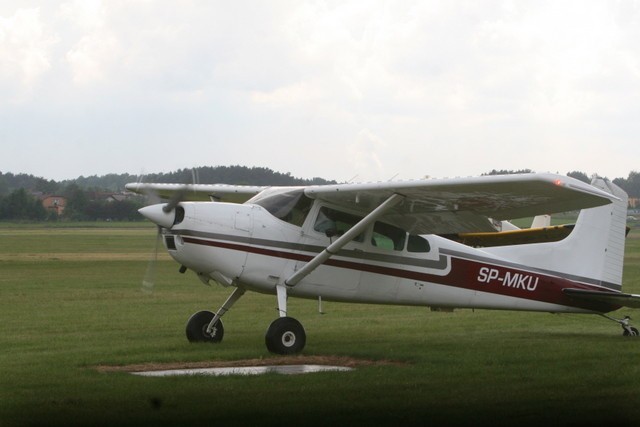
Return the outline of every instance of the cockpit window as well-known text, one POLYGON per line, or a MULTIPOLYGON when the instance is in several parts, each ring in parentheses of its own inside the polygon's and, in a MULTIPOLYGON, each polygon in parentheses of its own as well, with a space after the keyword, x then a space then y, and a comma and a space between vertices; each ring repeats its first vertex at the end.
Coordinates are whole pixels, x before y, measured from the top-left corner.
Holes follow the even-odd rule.
MULTIPOLYGON (((329 235, 335 235, 340 236, 362 220, 362 217, 339 211, 326 207, 321 207, 314 225, 314 230, 329 235)), ((364 242, 364 236, 362 233, 353 240, 359 242, 364 242)))
POLYGON ((277 218, 293 225, 302 226, 306 217, 312 206, 313 200, 304 195, 304 189, 299 189, 290 191, 272 194, 256 199, 253 203, 263 207, 270 213, 277 218))
POLYGON ((376 222, 374 226, 373 233, 371 237, 371 244, 376 247, 384 249, 400 251, 403 250, 407 233, 403 230, 397 227, 387 224, 379 222, 376 222))

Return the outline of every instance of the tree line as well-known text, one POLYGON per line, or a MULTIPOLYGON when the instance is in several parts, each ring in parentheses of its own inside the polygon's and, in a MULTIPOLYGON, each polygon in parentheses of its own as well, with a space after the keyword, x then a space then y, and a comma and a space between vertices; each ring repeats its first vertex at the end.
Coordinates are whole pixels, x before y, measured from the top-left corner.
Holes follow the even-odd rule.
POLYGON ((319 178, 305 179, 293 177, 290 173, 280 173, 264 167, 228 166, 204 167, 190 168, 181 169, 167 173, 157 173, 133 175, 127 173, 119 174, 109 174, 102 176, 95 175, 86 177, 82 176, 72 180, 66 180, 58 182, 26 174, 0 173, 0 197, 5 196, 16 189, 23 188, 30 191, 36 191, 48 194, 62 193, 68 185, 75 184, 84 189, 97 189, 114 192, 123 191, 126 184, 132 182, 185 183, 220 183, 236 185, 274 186, 285 185, 311 185, 334 184, 338 182, 319 178))
MULTIPOLYGON (((91 176, 58 182, 26 174, 0 173, 0 220, 28 220, 32 221, 55 220, 82 220, 86 221, 105 220, 141 220, 137 210, 145 204, 145 198, 141 196, 133 197, 122 200, 109 200, 104 197, 108 192, 122 192, 126 183, 139 181, 146 182, 201 183, 222 183, 238 185, 319 185, 337 183, 320 178, 306 179, 297 178, 288 173, 279 173, 267 168, 235 166, 219 166, 217 167, 201 167, 193 169, 181 169, 173 172, 149 174, 141 177, 128 174, 110 174, 102 176, 91 176), (48 212, 43 206, 37 195, 54 195, 66 198, 66 206, 62 215, 58 216, 55 212, 48 212)), ((640 198, 640 172, 632 171, 627 178, 616 178, 612 181, 627 192, 630 197, 640 198)), ((494 170, 482 175, 525 173, 534 172, 530 169, 512 170, 494 170)), ((588 183, 591 179, 585 172, 571 171, 567 175, 588 183)))
POLYGON ((44 207, 40 198, 24 188, 17 189, 5 196, 0 198, 0 220, 21 221, 57 221, 61 220, 88 221, 106 220, 123 221, 141 220, 137 210, 145 205, 143 198, 139 197, 123 200, 108 200, 104 197, 98 198, 95 191, 87 190, 81 188, 75 184, 70 184, 55 195, 59 197, 64 197, 66 204, 60 215, 55 211, 49 211, 44 207))
POLYGON ((306 179, 293 177, 290 173, 276 172, 268 168, 235 166, 218 166, 179 170, 167 173, 157 173, 140 176, 128 174, 109 174, 102 176, 79 177, 75 179, 58 182, 26 174, 0 173, 0 220, 80 220, 84 221, 105 220, 142 220, 137 210, 146 204, 143 196, 136 196, 121 200, 109 200, 104 197, 105 193, 118 193, 124 191, 126 184, 131 182, 190 183, 222 183, 238 185, 256 185, 260 186, 279 185, 315 185, 337 183, 320 178, 306 179), (60 217, 54 212, 48 212, 43 206, 37 195, 54 195, 66 198, 66 206, 60 217))

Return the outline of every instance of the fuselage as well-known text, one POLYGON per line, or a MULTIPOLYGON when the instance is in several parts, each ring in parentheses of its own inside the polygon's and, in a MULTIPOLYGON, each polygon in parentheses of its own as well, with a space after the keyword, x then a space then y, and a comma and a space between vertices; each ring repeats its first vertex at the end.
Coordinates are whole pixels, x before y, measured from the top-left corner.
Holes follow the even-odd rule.
MULTIPOLYGON (((287 292, 289 296, 349 302, 429 306, 448 308, 474 308, 583 313, 606 312, 618 308, 610 305, 575 300, 562 293, 563 288, 598 289, 597 285, 572 280, 554 271, 528 267, 492 253, 490 249, 473 248, 435 235, 416 236, 382 222, 378 221, 287 292)), ((165 246, 177 262, 198 273, 202 277, 264 293, 275 293, 278 286, 329 245, 333 239, 360 218, 358 212, 347 212, 317 200, 295 198, 295 189, 286 201, 266 198, 241 204, 198 202, 184 202, 180 204, 180 218, 169 228, 163 230, 165 246)))

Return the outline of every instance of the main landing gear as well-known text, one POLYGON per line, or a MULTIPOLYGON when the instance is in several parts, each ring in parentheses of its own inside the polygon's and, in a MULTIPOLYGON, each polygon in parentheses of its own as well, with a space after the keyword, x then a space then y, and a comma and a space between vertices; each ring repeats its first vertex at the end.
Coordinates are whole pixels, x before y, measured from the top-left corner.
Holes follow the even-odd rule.
POLYGON ((620 324, 623 330, 623 336, 633 336, 635 337, 640 336, 639 330, 635 327, 631 326, 630 323, 631 318, 628 316, 626 316, 622 319, 617 319, 607 315, 603 314, 602 316, 608 319, 616 322, 620 324))
POLYGON ((305 345, 306 341, 306 334, 300 322, 293 318, 289 317, 280 317, 272 322, 267 330, 265 337, 265 343, 268 350, 272 353, 284 355, 295 354, 301 352, 305 345))
MULTIPOLYGON (((293 318, 286 316, 287 296, 285 287, 278 284, 276 288, 277 292, 279 317, 271 323, 265 334, 265 343, 268 350, 272 353, 284 355, 296 354, 302 351, 306 343, 306 333, 300 322, 293 318)), ((191 342, 202 342, 217 343, 221 342, 224 335, 224 329, 221 318, 241 296, 245 293, 244 289, 237 287, 216 313, 209 311, 200 311, 192 315, 187 322, 186 329, 187 339, 191 342)))

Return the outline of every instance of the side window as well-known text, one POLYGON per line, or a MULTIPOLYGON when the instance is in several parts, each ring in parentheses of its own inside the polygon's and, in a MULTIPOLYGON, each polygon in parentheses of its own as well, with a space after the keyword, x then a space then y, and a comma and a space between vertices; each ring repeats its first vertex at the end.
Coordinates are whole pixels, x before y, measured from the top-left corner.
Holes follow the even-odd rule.
POLYGON ((430 252, 430 247, 429 242, 424 238, 420 236, 416 235, 409 235, 408 240, 407 247, 407 251, 416 253, 421 252, 430 252))
MULTIPOLYGON (((339 211, 326 207, 321 207, 314 225, 314 230, 321 233, 327 233, 334 234, 339 236, 343 234, 360 221, 362 217, 339 211)), ((358 242, 364 242, 364 235, 362 234, 357 237, 354 240, 358 242)))
POLYGON ((385 249, 400 251, 404 249, 405 240, 407 235, 405 231, 397 227, 380 222, 376 222, 374 226, 371 242, 373 246, 385 249))

